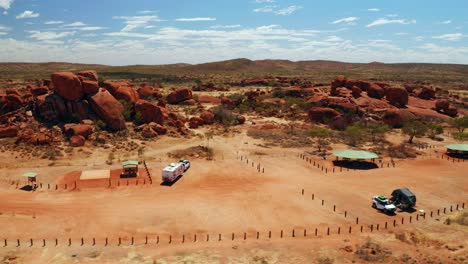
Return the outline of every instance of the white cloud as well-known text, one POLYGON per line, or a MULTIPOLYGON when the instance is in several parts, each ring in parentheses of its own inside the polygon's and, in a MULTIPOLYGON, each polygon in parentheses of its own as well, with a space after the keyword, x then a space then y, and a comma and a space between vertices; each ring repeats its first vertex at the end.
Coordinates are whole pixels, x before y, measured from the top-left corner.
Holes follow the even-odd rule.
POLYGON ((6 11, 3 13, 6 14, 4 13, 8 11, 7 10, 11 7, 11 4, 16 0, 0 0, 0 8, 2 8, 6 11))
POLYGON ((421 36, 417 36, 413 39, 418 42, 424 41, 425 37, 421 36))
POLYGON ((20 19, 35 18, 39 17, 41 15, 38 13, 34 13, 34 11, 27 10, 22 13, 17 15, 16 18, 16 19, 20 19))
POLYGON ((6 26, 0 25, 0 31, 10 31, 11 29, 11 28, 6 26))
POLYGON ((136 12, 139 14, 154 14, 159 12, 160 11, 152 10, 143 10, 141 11, 136 12))
POLYGON ((385 18, 380 18, 365 26, 367 27, 371 27, 384 25, 389 24, 415 24, 416 22, 416 20, 397 19, 393 20, 385 18))
POLYGON ((274 13, 278 15, 290 15, 299 10, 302 9, 302 6, 297 6, 293 5, 286 8, 275 11, 274 13))
POLYGON ((146 29, 156 28, 155 27, 157 26, 152 25, 148 25, 148 26, 143 27, 146 29))
POLYGON ((227 29, 238 28, 243 27, 239 24, 235 24, 237 25, 218 25, 212 26, 209 28, 216 29, 227 29))
POLYGON ((463 34, 459 33, 454 33, 452 34, 445 34, 437 36, 433 36, 432 38, 437 39, 439 39, 447 41, 457 41, 461 40, 464 36, 463 34))
POLYGON ((61 21, 47 21, 43 24, 50 25, 62 24, 65 22, 61 21))
POLYGON ((301 7, 303 6, 298 6, 294 5, 281 9, 275 9, 279 6, 273 5, 268 5, 263 7, 254 9, 253 12, 260 13, 273 13, 277 15, 281 15, 283 16, 290 15, 303 8, 301 7))
POLYGON ((381 10, 377 8, 369 8, 368 11, 373 12, 378 12, 381 10))
POLYGON ((255 0, 256 3, 271 3, 275 2, 275 0, 255 0))
POLYGON ((90 27, 83 27, 79 28, 79 30, 86 31, 93 31, 107 29, 106 27, 92 26, 88 26, 90 27))
POLYGON ((448 20, 440 22, 442 24, 448 24, 452 23, 452 20, 448 20))
POLYGON ((79 27, 86 26, 86 24, 82 22, 78 21, 76 22, 74 22, 69 24, 63 25, 66 27, 79 27))
POLYGON ((113 19, 115 19, 124 20, 126 25, 121 31, 124 32, 128 32, 133 30, 139 28, 147 26, 151 22, 158 22, 165 21, 156 16, 157 15, 152 15, 150 16, 114 16, 113 19))
POLYGON ((58 32, 44 31, 27 31, 27 32, 32 34, 28 37, 31 38, 41 41, 48 40, 54 40, 61 39, 67 37, 72 36, 77 32, 73 31, 68 31, 57 33, 58 32))
POLYGON ((270 6, 265 6, 260 8, 254 9, 253 12, 260 13, 264 13, 273 12, 277 6, 273 5, 268 5, 270 6))
POLYGON ((332 22, 332 24, 334 24, 345 23, 350 25, 355 24, 354 22, 360 19, 357 17, 345 17, 347 18, 343 18, 332 22))
POLYGON ((343 39, 337 36, 329 36, 329 37, 325 39, 325 41, 330 42, 337 42, 344 41, 343 39))
POLYGON ((399 36, 404 36, 409 35, 409 33, 403 32, 396 32, 398 33, 394 33, 394 35, 399 36))
POLYGON ((184 22, 188 22, 205 21, 215 21, 216 19, 217 18, 207 17, 195 17, 193 18, 179 18, 175 19, 175 21, 184 22))

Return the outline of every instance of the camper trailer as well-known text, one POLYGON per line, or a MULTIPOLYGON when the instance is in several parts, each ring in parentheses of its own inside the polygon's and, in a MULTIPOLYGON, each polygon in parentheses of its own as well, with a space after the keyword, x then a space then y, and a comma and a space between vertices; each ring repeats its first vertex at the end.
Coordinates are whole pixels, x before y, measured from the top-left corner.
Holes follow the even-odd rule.
POLYGON ((170 183, 174 182, 178 177, 183 176, 181 175, 185 172, 186 168, 183 163, 179 162, 177 163, 172 163, 168 166, 163 169, 162 174, 162 178, 163 182, 170 183))

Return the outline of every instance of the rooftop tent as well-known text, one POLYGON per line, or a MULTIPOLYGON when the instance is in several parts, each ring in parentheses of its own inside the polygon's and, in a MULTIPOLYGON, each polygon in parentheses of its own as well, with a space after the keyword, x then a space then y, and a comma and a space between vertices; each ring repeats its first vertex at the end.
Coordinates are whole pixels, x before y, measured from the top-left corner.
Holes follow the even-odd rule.
POLYGON ((449 150, 453 151, 468 152, 468 144, 450 144, 452 145, 448 145, 445 147, 449 150))
POLYGON ((373 159, 378 158, 380 157, 376 154, 375 153, 361 150, 344 150, 342 151, 337 151, 333 153, 334 156, 339 157, 350 159, 359 159, 363 160, 368 159, 373 159))
POLYGON ((35 178, 38 174, 39 173, 31 172, 26 172, 28 173, 24 173, 23 176, 26 177, 31 178, 35 178))
POLYGON ((138 166, 139 164, 139 162, 138 161, 128 160, 130 161, 126 161, 122 163, 122 166, 138 166))

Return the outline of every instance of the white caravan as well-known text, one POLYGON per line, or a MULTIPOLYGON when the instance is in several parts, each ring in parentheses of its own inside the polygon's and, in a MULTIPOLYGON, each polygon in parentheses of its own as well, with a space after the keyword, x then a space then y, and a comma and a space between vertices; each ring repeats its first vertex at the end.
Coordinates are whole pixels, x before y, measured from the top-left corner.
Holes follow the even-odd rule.
POLYGON ((163 169, 162 174, 162 178, 163 182, 171 183, 175 181, 178 177, 182 175, 186 169, 185 168, 184 164, 179 162, 180 163, 172 163, 168 166, 163 169))

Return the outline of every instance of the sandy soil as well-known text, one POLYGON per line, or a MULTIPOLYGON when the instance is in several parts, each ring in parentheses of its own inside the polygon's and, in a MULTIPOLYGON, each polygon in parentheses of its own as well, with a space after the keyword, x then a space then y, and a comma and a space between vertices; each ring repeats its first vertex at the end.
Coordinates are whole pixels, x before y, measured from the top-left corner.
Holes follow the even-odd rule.
MULTIPOLYGON (((74 261, 85 263, 100 263, 120 261, 124 263, 152 263, 156 259, 161 263, 323 263, 330 256, 336 263, 350 263, 356 256, 341 249, 349 245, 355 252, 356 244, 364 243, 368 236, 395 251, 391 261, 407 252, 415 259, 423 260, 422 252, 435 255, 427 246, 407 245, 421 250, 416 253, 399 248, 393 232, 415 232, 416 228, 423 228, 423 233, 434 233, 443 228, 441 221, 428 220, 423 223, 399 226, 395 229, 374 234, 334 235, 327 237, 324 231, 329 227, 335 234, 338 227, 345 231, 350 225, 357 230, 360 225, 369 226, 409 217, 410 213, 398 212, 396 216, 385 215, 371 208, 371 196, 379 194, 389 195, 393 189, 405 186, 416 192, 418 199, 418 208, 428 212, 468 201, 468 181, 465 171, 468 167, 468 162, 460 163, 439 159, 433 149, 427 151, 427 155, 416 160, 396 161, 398 166, 365 171, 345 171, 326 174, 298 157, 305 149, 264 148, 257 146, 263 142, 251 139, 243 133, 228 137, 216 137, 209 142, 215 151, 215 161, 194 159, 190 170, 172 186, 160 185, 160 172, 170 161, 165 154, 171 151, 207 143, 201 139, 176 139, 164 138, 148 144, 144 155, 153 177, 153 184, 114 187, 88 188, 84 186, 71 190, 24 192, 4 182, 0 182, 0 214, 1 238, 8 238, 9 245, 0 249, 0 256, 17 255, 22 262, 59 263, 74 261), (204 241, 209 234, 213 241, 222 233, 222 242, 180 243, 183 235, 189 240, 193 240, 195 234, 204 241), (317 227, 320 237, 290 238, 293 228, 301 237, 305 228, 310 235, 317 227), (141 246, 146 235, 154 245, 158 235, 165 245, 141 246), (126 245, 135 237, 137 246, 116 246, 119 236, 126 245), (59 247, 51 246, 56 238, 60 241, 59 247), (29 238, 34 238, 35 246, 29 247, 29 238), (16 247, 16 239, 22 240, 22 247, 16 247), (281 229, 288 238, 279 239, 281 229), (42 239, 46 239, 48 246, 42 249, 42 239), (260 232, 262 239, 255 240, 256 232, 260 232), (91 246, 92 237, 97 239, 96 246, 91 246), (69 237, 73 240, 72 247, 67 247, 69 237), (85 240, 85 246, 79 246, 82 236, 85 240), (272 240, 266 237, 270 230, 273 234, 272 240), (229 241, 234 231, 236 237, 235 241, 229 241), (170 235, 175 243, 167 245, 170 235), (244 232, 248 235, 247 241, 242 241, 244 232), (103 247, 106 236, 110 245, 103 247), (256 171, 259 163, 264 173, 256 171), (355 225, 355 217, 359 217, 359 225, 355 225), (254 155, 261 152, 265 155, 254 155)), ((105 162, 107 154, 95 153, 91 157, 79 156, 70 160, 68 166, 49 167, 39 161, 32 161, 2 169, 0 175, 4 179, 18 179, 22 172, 29 170, 40 171, 43 182, 61 182, 68 177, 78 175, 80 170, 93 169, 119 169, 118 165, 108 166, 105 162)), ((456 230, 443 230, 443 244, 457 243, 467 247, 468 229, 460 227, 456 230)), ((439 255, 447 263, 453 263, 447 258, 452 252, 441 247, 439 255)), ((331 167, 331 160, 326 160, 323 164, 331 167)), ((136 153, 125 158, 137 158, 136 153)), ((457 252, 466 255, 466 249, 457 252)))

